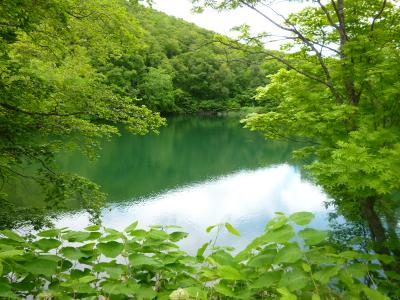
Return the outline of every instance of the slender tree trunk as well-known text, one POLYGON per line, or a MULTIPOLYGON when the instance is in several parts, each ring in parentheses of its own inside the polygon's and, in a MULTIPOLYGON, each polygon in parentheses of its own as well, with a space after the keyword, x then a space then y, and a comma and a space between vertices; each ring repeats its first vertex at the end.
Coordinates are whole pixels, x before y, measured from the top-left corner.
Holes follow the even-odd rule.
MULTIPOLYGON (((393 272, 400 273, 400 257, 398 257, 396 253, 392 252, 388 247, 387 244, 390 240, 382 223, 380 218, 376 212, 374 206, 377 199, 370 197, 365 199, 361 203, 361 208, 363 216, 367 222, 370 232, 372 238, 374 242, 374 250, 377 254, 381 254, 391 256, 395 258, 395 262, 390 264, 386 264, 381 262, 384 270, 393 272)), ((398 280, 390 279, 392 281, 398 282, 398 280)))
POLYGON ((361 207, 362 213, 364 217, 368 224, 370 230, 371 236, 374 241, 376 245, 375 250, 377 253, 382 254, 390 255, 390 251, 385 244, 387 240, 385 229, 379 217, 374 208, 375 203, 377 199, 370 197, 368 197, 361 202, 361 207))

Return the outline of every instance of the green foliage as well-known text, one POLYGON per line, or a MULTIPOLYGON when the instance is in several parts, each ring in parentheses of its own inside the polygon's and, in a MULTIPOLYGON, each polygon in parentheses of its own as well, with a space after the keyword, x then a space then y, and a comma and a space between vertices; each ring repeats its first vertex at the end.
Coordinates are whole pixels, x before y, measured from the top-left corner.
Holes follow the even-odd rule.
MULTIPOLYGON (((78 149, 93 158, 99 146, 99 139, 107 139, 119 132, 116 124, 125 125, 128 130, 136 134, 144 134, 156 130, 165 122, 160 116, 139 103, 134 95, 117 93, 108 79, 105 66, 112 65, 121 58, 132 53, 136 53, 144 44, 140 42, 142 31, 139 25, 119 0, 98 0, 81 2, 73 0, 35 2, 23 1, 3 1, 0 5, 0 128, 2 138, 0 142, 0 174, 3 186, 19 180, 26 184, 35 184, 42 187, 47 208, 63 208, 67 201, 76 201, 96 218, 105 196, 97 185, 82 177, 58 172, 54 165, 54 156, 62 150, 78 149)), ((1 219, 1 227, 12 227, 28 221, 36 227, 45 224, 47 219, 35 217, 40 209, 21 209, 7 204, 1 219)), ((7 197, 2 195, 2 201, 7 201, 7 197)))
POLYGON ((137 1, 103 0, 83 1, 70 0, 37 2, 21 1, 3 1, 0 5, 0 129, 2 137, 0 144, 0 177, 5 184, 4 193, 13 194, 13 184, 40 186, 46 207, 26 209, 6 205, 1 215, 1 226, 5 228, 17 227, 23 223, 39 227, 50 220, 39 216, 41 211, 54 209, 63 210, 68 202, 73 202, 91 213, 96 219, 106 196, 96 184, 79 176, 58 172, 54 159, 61 151, 77 149, 95 159, 101 141, 119 134, 119 126, 123 125, 133 134, 144 134, 156 131, 165 122, 156 111, 166 113, 191 113, 201 111, 213 112, 239 109, 242 105, 253 105, 254 87, 266 84, 265 73, 271 73, 274 68, 264 69, 259 55, 248 59, 242 51, 233 49, 223 44, 227 39, 191 24, 144 7, 137 1))
MULTIPOLYGON (((219 111, 234 110, 246 105, 254 104, 254 88, 267 82, 265 75, 270 74, 278 69, 274 67, 264 68, 263 55, 253 55, 250 59, 244 52, 225 43, 228 39, 184 21, 144 7, 133 6, 130 11, 139 21, 144 30, 143 42, 147 45, 138 53, 130 57, 129 61, 140 61, 140 65, 135 66, 137 77, 127 90, 134 90, 144 102, 148 106, 163 112, 178 112, 191 113, 201 111, 219 111)), ((128 65, 122 68, 128 69, 133 67, 128 65)), ((129 80, 125 80, 128 85, 129 80)))
MULTIPOLYGON (((287 217, 282 214, 270 221, 263 235, 255 240, 240 252, 207 243, 198 252, 196 257, 181 251, 175 242, 187 236, 180 232, 175 232, 167 227, 154 226, 147 230, 137 229, 137 221, 122 232, 97 226, 91 226, 82 231, 73 231, 66 229, 51 229, 39 233, 35 236, 25 237, 11 231, 0 231, 0 297, 18 298, 31 296, 49 299, 82 299, 103 297, 111 299, 313 299, 390 299, 384 294, 397 293, 389 284, 382 288, 381 282, 390 282, 374 254, 366 254, 355 251, 339 252, 327 243, 324 232, 305 227, 298 235, 293 232, 292 224, 307 223, 314 217, 310 213, 300 212, 287 217), (287 238, 285 230, 292 232, 291 238, 287 238), (306 243, 311 237, 314 242, 306 243)), ((231 233, 237 235, 237 230, 228 223, 211 226, 208 230, 225 228, 231 233)))
MULTIPOLYGON (((276 24, 276 15, 268 2, 254 0, 234 1, 192 0, 196 6, 211 7, 217 9, 234 9, 240 6, 262 12, 266 22, 272 23, 291 36, 281 48, 290 51, 279 53, 263 49, 266 55, 282 64, 278 72, 270 76, 267 86, 258 89, 256 99, 266 106, 267 112, 260 114, 251 114, 243 121, 248 129, 260 131, 269 139, 287 139, 301 142, 305 146, 294 154, 306 162, 305 168, 309 177, 324 188, 333 198, 331 204, 335 205, 340 213, 353 222, 365 222, 369 228, 371 236, 376 242, 376 251, 400 257, 398 227, 400 206, 396 195, 400 189, 400 127, 399 84, 395 74, 399 74, 399 33, 400 11, 396 1, 370 0, 366 6, 364 1, 295 1, 314 3, 287 17, 276 12, 284 21, 276 24)), ((241 26, 242 39, 264 41, 257 37, 251 37, 248 27, 241 26)))

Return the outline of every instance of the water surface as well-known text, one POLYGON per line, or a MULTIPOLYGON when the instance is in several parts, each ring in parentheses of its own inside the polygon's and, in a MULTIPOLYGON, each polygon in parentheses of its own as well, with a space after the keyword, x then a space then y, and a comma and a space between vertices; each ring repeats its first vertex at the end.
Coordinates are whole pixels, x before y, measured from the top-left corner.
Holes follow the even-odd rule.
MULTIPOLYGON (((266 141, 260 134, 243 129, 237 119, 189 117, 178 117, 169 119, 168 126, 162 129, 159 135, 150 135, 143 137, 137 137, 124 133, 110 142, 104 143, 100 159, 92 163, 78 154, 63 156, 59 163, 62 168, 88 177, 101 185, 109 195, 108 208, 103 210, 103 219, 106 226, 122 229, 138 219, 142 227, 155 224, 180 225, 192 235, 182 243, 185 249, 192 251, 212 237, 203 230, 210 225, 223 222, 231 222, 242 234, 239 239, 228 234, 221 236, 220 243, 234 246, 240 248, 261 233, 266 222, 277 212, 292 213, 298 211, 311 211, 316 213, 317 217, 313 225, 320 228, 326 227, 326 212, 323 205, 327 198, 320 188, 302 178, 298 168, 290 164, 290 155, 295 145, 287 143, 266 141)), ((60 218, 58 225, 82 229, 88 222, 88 216, 76 210, 60 218)))

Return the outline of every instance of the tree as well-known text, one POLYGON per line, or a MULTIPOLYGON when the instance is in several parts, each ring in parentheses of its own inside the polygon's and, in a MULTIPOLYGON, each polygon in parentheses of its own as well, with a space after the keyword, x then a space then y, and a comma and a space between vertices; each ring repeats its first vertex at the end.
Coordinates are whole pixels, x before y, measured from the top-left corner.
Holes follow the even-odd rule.
POLYGON ((154 68, 150 67, 148 73, 143 76, 143 82, 140 86, 140 89, 144 92, 142 97, 146 104, 155 109, 161 111, 165 112, 169 112, 176 111, 176 107, 174 101, 174 89, 172 81, 173 77, 165 69, 161 68, 154 68))
POLYGON ((59 173, 53 167, 55 155, 62 149, 78 148, 90 155, 95 155, 99 138, 107 138, 119 133, 115 124, 124 124, 132 133, 143 134, 155 130, 164 123, 162 118, 145 107, 138 105, 135 98, 114 93, 112 88, 108 84, 106 76, 101 72, 101 67, 121 57, 128 51, 136 51, 140 46, 141 29, 118 0, 77 1, 73 0, 51 1, 20 1, 3 1, 0 5, 0 129, 2 137, 0 143, 0 174, 4 184, 17 178, 34 181, 41 185, 45 191, 48 207, 55 207, 72 198, 79 199, 84 207, 93 213, 98 212, 104 195, 95 184, 84 178, 75 175, 59 173))
MULTIPOLYGON (((271 77, 271 83, 259 90, 258 98, 270 98, 273 104, 268 113, 248 116, 244 122, 249 129, 262 131, 267 138, 289 138, 304 141, 309 145, 296 153, 302 157, 313 156, 312 162, 306 166, 317 183, 321 184, 334 199, 334 203, 345 216, 351 219, 363 218, 367 223, 378 252, 399 254, 397 231, 399 203, 395 196, 400 188, 400 92, 398 80, 400 69, 399 57, 400 11, 394 2, 373 0, 367 3, 361 0, 351 1, 338 0, 334 1, 302 1, 312 4, 298 13, 286 17, 278 12, 266 1, 246 0, 202 1, 194 0, 195 5, 201 4, 219 9, 233 9, 240 6, 247 7, 263 16, 266 20, 287 34, 286 55, 263 49, 265 54, 281 63, 283 67, 279 72, 271 77)), ((272 38, 268 35, 261 38, 272 38)))

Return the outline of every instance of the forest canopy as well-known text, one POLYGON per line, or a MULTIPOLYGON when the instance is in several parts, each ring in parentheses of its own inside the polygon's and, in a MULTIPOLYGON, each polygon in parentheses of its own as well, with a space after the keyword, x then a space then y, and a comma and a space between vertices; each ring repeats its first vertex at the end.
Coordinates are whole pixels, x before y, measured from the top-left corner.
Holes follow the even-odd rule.
POLYGON ((95 216, 105 198, 99 186, 83 177, 58 171, 54 163, 55 156, 61 151, 77 149, 91 158, 96 158, 99 141, 118 135, 122 124, 133 134, 144 134, 157 131, 166 122, 159 114, 177 113, 214 112, 238 109, 242 106, 254 105, 255 88, 268 82, 266 76, 275 66, 263 67, 262 55, 247 56, 242 51, 228 47, 221 43, 226 38, 183 21, 145 7, 135 1, 106 0, 86 1, 65 0, 59 1, 4 1, 0 6, 0 93, 0 130, 2 138, 0 144, 0 173, 4 188, 1 195, 2 202, 6 208, 1 214, 2 226, 8 227, 25 220, 39 224, 42 220, 42 212, 14 207, 7 199, 8 186, 17 180, 23 184, 33 184, 42 186, 45 203, 48 208, 62 208, 66 201, 75 200, 95 216))
MULTIPOLYGON (((399 236, 400 144, 400 88, 399 84, 400 64, 400 10, 395 1, 362 1, 303 1, 309 5, 299 12, 285 16, 273 8, 273 2, 238 0, 209 1, 193 0, 194 4, 222 10, 244 7, 262 16, 266 22, 275 26, 287 34, 287 43, 282 47, 287 50, 278 54, 265 49, 264 54, 282 63, 284 67, 270 77, 271 82, 258 90, 257 98, 270 101, 268 113, 249 115, 244 121, 247 128, 260 131, 269 139, 292 139, 303 142, 306 146, 295 152, 296 156, 306 161, 305 168, 313 180, 332 196, 332 204, 347 220, 364 223, 369 229, 371 237, 375 242, 375 252, 400 256, 399 236)), ((266 34, 260 41, 268 40, 272 37, 266 34)), ((247 39, 252 37, 244 32, 247 39)), ((398 260, 397 271, 400 265, 398 260)))

